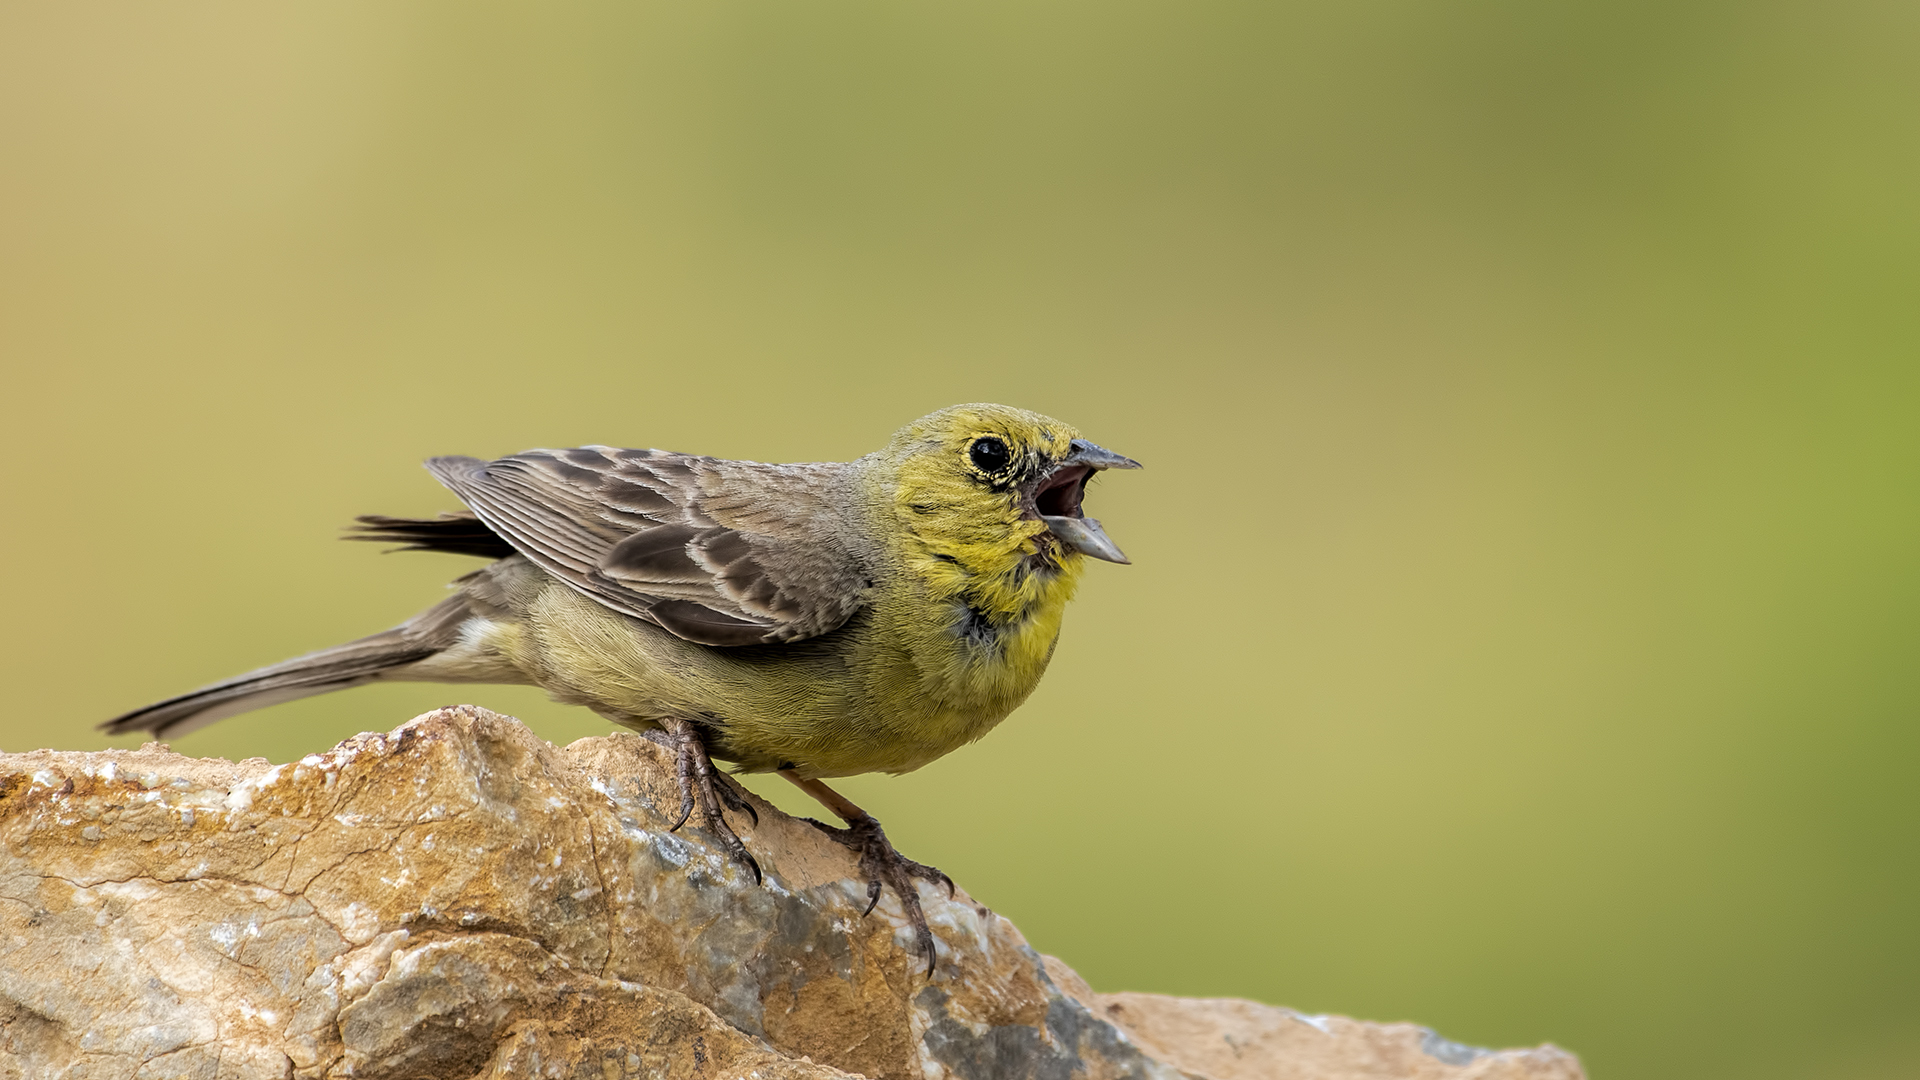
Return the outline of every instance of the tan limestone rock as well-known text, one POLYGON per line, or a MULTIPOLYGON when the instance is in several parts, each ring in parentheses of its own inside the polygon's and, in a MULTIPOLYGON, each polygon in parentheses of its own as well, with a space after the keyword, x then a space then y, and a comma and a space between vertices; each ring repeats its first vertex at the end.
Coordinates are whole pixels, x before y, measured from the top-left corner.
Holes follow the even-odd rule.
POLYGON ((647 738, 624 733, 555 749, 509 718, 465 706, 427 714, 386 735, 365 734, 291 765, 186 759, 155 745, 133 752, 0 754, 0 1077, 140 1078, 685 1077, 1087 1078, 1580 1080, 1578 1062, 1555 1048, 1492 1052, 1459 1046, 1413 1025, 1373 1025, 1235 1001, 1198 1001, 1139 994, 1096 995, 1060 962, 1037 955, 1008 921, 930 887, 920 893, 939 943, 940 967, 929 982, 910 959, 911 934, 891 893, 869 917, 851 853, 809 825, 756 800, 759 824, 737 823, 768 878, 759 886, 693 826, 667 833, 679 803, 670 754, 647 738))

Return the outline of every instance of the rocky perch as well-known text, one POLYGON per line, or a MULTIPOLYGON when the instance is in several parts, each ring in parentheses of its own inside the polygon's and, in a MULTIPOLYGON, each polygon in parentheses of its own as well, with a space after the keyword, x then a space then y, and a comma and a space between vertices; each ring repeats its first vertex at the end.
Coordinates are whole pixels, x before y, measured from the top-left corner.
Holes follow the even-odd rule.
POLYGON ((930 983, 911 961, 911 938, 891 893, 864 919, 865 891, 848 850, 762 801, 744 837, 768 875, 762 887, 692 827, 666 832, 679 803, 670 755, 649 739, 624 733, 554 748, 511 718, 462 706, 427 714, 388 734, 364 734, 292 765, 187 759, 154 744, 137 751, 0 754, 0 1077, 174 1078, 823 1077, 1089 1078, 1580 1080, 1578 1061, 1554 1047, 1493 1052, 1454 1044, 1417 1025, 1365 1023, 1244 1002, 1095 993, 1061 962, 1035 952, 1007 920, 925 886, 921 897, 939 940, 940 966, 930 983))

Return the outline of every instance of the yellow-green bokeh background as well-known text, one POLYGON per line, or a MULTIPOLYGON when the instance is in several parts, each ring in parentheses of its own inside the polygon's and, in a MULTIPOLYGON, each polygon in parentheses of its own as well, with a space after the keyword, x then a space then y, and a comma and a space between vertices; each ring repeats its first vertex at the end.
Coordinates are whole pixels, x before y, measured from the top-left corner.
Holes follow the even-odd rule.
MULTIPOLYGON (((910 854, 939 864, 1101 988, 1238 996, 1381 1019, 1415 1018, 1465 1042, 1566 1044, 1601 1078, 1890 1078, 1920 1075, 1920 654, 1920 6, 1874 0, 1754 3, 815 2, 806 4, 8 3, 0 6, 0 544, 5 561, 0 748, 102 746, 94 722, 147 700, 394 623, 434 599, 464 559, 380 553, 332 539, 354 513, 427 513, 454 505, 415 464, 425 456, 605 442, 783 461, 857 456, 909 418, 957 400, 1006 400, 1061 416, 1149 467, 1102 481, 1090 502, 1136 565, 1092 567, 1046 684, 992 737, 913 776, 850 782, 910 854)), ((561 743, 603 727, 528 690, 421 686, 365 689, 234 719, 178 741, 183 752, 283 760, 459 699, 513 712, 561 743)))

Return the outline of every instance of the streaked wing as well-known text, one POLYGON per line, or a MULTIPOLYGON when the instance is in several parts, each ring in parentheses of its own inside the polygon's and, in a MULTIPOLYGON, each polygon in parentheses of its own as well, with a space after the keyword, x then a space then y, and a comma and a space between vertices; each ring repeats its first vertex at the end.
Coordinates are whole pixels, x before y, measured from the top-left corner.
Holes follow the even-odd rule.
POLYGON ((873 558, 856 523, 847 519, 852 472, 847 464, 768 465, 662 452, 594 446, 568 450, 535 450, 489 462, 463 457, 435 458, 426 467, 485 523, 527 558, 577 590, 616 611, 653 622, 679 636, 703 644, 728 646, 801 640, 838 628, 863 604, 873 558))

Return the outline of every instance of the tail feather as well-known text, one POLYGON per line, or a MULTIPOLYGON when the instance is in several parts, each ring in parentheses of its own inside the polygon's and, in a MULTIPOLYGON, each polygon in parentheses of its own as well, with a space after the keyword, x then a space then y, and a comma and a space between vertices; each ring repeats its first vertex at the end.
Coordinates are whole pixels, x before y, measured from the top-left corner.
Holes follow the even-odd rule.
POLYGON ((431 657, 457 641, 458 626, 470 614, 465 597, 455 596, 396 628, 324 650, 290 659, 137 709, 99 725, 110 735, 146 731, 163 738, 181 735, 223 718, 271 705, 374 682, 398 673, 399 669, 431 657))
POLYGON ((373 515, 360 515, 345 540, 401 543, 397 550, 439 551, 501 560, 514 554, 516 550, 470 512, 442 513, 437 519, 415 519, 373 515))

